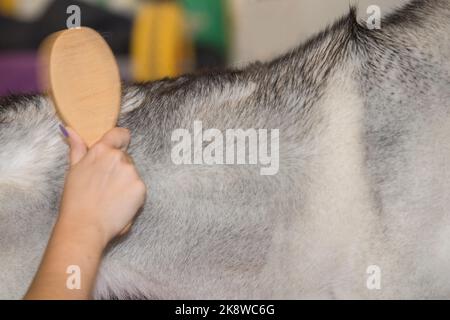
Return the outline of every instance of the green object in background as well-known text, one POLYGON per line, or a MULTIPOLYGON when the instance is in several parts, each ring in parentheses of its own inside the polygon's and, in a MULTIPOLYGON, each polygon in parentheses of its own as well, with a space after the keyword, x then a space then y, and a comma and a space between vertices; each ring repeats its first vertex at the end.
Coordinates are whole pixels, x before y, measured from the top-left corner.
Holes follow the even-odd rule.
POLYGON ((195 43, 199 45, 213 48, 224 56, 227 56, 228 50, 228 25, 227 23, 226 0, 179 0, 186 12, 190 21, 194 24, 193 29, 193 36, 195 43))
POLYGON ((103 8, 106 8, 108 4, 107 2, 109 1, 106 0, 97 0, 96 3, 97 5, 103 8))

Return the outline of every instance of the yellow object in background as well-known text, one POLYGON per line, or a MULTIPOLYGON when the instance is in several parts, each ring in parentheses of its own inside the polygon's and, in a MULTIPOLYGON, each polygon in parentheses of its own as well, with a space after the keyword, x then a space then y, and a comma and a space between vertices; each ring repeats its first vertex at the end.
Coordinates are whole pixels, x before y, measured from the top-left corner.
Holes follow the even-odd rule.
POLYGON ((189 70, 193 60, 193 45, 186 31, 186 24, 182 9, 179 4, 173 1, 166 1, 162 2, 149 2, 142 5, 138 12, 133 28, 131 44, 132 67, 134 80, 139 82, 160 79, 166 77, 174 77, 189 70))
POLYGON ((16 7, 16 1, 14 0, 0 0, 0 13, 4 14, 5 15, 10 16, 14 14, 16 7))

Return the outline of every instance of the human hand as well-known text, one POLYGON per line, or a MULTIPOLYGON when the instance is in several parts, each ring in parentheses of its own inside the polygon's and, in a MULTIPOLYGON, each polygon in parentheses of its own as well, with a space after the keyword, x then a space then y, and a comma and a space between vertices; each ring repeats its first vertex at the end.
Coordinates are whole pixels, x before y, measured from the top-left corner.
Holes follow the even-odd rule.
POLYGON ((114 237, 127 232, 135 215, 144 202, 146 191, 146 186, 140 178, 131 159, 126 153, 130 140, 129 130, 122 128, 114 128, 105 134, 101 140, 88 149, 80 137, 74 130, 67 128, 68 138, 70 149, 70 167, 66 178, 58 223, 76 232, 89 236, 93 234, 98 237, 103 247, 114 237))

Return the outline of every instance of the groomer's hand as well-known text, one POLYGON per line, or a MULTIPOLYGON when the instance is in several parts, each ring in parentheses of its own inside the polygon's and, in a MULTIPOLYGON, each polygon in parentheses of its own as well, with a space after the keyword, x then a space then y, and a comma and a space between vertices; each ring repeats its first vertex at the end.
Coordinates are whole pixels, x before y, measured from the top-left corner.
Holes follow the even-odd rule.
POLYGON ((61 129, 66 134, 70 148, 70 165, 64 188, 59 216, 55 225, 40 266, 24 299, 87 299, 91 297, 98 269, 104 249, 110 240, 117 235, 126 232, 139 208, 144 204, 146 189, 126 151, 130 141, 130 135, 127 129, 115 128, 106 133, 102 139, 89 150, 79 136, 69 128, 61 129), (79 279, 79 283, 70 283, 70 276, 72 272, 78 272, 76 279, 79 279))
POLYGON ((126 153, 130 140, 130 132, 124 128, 115 128, 106 133, 95 145, 88 149, 78 134, 73 130, 67 127, 68 141, 70 148, 70 166, 65 185, 61 203, 59 222, 80 230, 88 230, 98 233, 101 242, 105 245, 113 238, 118 235, 127 232, 135 215, 144 202, 146 193, 146 186, 140 178, 131 158, 126 153))

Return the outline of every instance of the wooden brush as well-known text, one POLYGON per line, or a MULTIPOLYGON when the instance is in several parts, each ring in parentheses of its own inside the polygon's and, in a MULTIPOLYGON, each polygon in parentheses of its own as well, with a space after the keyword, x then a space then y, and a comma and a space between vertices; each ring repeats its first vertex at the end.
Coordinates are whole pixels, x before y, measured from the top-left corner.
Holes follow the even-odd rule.
POLYGON ((121 92, 121 85, 119 71, 113 53, 103 38, 95 31, 89 28, 83 27, 58 32, 48 37, 40 47, 40 80, 43 88, 53 100, 57 113, 65 124, 75 130, 83 139, 89 148, 99 140, 105 132, 116 126, 120 110, 121 92))

